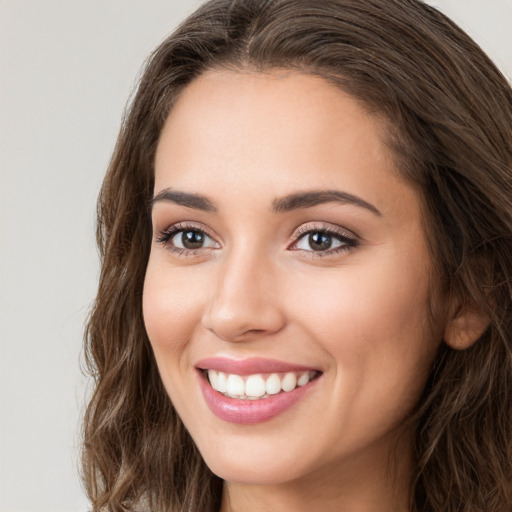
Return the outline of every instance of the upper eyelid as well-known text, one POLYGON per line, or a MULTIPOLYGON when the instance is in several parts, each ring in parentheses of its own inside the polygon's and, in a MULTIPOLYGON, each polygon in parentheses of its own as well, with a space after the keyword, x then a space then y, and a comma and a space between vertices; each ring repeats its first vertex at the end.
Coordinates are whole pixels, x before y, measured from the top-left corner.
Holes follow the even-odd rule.
POLYGON ((156 235, 168 233, 174 231, 178 232, 181 231, 191 230, 195 230, 203 232, 208 236, 213 239, 219 238, 209 229, 202 224, 191 221, 180 221, 171 224, 164 228, 160 230, 156 230, 155 236, 156 235))
MULTIPOLYGON (((290 238, 297 237, 314 230, 331 232, 345 235, 348 237, 360 238, 354 232, 343 227, 333 224, 313 221, 304 223, 293 229, 290 238)), ((166 228, 157 231, 161 233, 168 232, 172 230, 178 230, 194 229, 202 231, 206 234, 215 236, 210 229, 203 224, 192 221, 179 221, 168 225, 166 228)))
POLYGON ((355 233, 351 230, 335 224, 319 222, 314 222, 309 223, 303 223, 293 231, 292 236, 295 240, 306 234, 310 232, 319 231, 324 231, 329 233, 334 234, 355 240, 360 240, 360 236, 355 233))

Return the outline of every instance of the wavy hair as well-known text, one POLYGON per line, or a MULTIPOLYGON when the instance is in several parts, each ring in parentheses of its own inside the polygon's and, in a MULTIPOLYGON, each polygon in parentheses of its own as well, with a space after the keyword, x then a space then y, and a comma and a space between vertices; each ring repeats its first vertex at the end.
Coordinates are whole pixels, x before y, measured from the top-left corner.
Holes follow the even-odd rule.
POLYGON ((160 379, 142 318, 142 289, 151 243, 151 224, 147 207, 153 192, 155 151, 162 127, 181 91, 205 70, 215 68, 265 70, 281 68, 319 75, 383 114, 391 124, 388 140, 396 158, 398 172, 419 191, 424 204, 425 227, 439 284, 465 306, 480 310, 491 321, 484 335, 467 350, 454 350, 442 343, 426 387, 412 419, 415 430, 412 512, 510 512, 512 508, 512 303, 512 91, 507 81, 481 49, 458 26, 436 10, 418 0, 210 0, 187 19, 152 53, 124 119, 98 202, 97 241, 102 261, 98 293, 85 332, 85 358, 95 385, 85 416, 83 430, 83 477, 94 511, 213 512, 219 509, 223 482, 208 469, 170 402, 160 379))

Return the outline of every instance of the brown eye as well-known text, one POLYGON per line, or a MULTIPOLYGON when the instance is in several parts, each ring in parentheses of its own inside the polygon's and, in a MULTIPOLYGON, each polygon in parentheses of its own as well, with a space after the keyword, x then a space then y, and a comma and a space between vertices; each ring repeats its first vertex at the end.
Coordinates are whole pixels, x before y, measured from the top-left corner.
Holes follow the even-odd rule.
POLYGON ((317 230, 311 230, 300 237, 295 248, 307 251, 322 252, 328 251, 330 249, 334 249, 349 245, 350 241, 339 235, 325 231, 317 230))
POLYGON ((344 232, 339 232, 332 229, 322 229, 316 228, 308 229, 306 225, 297 236, 297 241, 293 244, 292 249, 310 253, 311 255, 316 254, 323 256, 332 255, 354 248, 358 245, 358 241, 344 232))
POLYGON ((219 248, 219 244, 201 229, 193 227, 183 226, 178 224, 173 226, 161 234, 156 240, 172 252, 184 252, 205 249, 219 248))
POLYGON ((178 256, 190 256, 195 254, 195 251, 200 251, 220 248, 220 244, 217 242, 203 230, 194 226, 189 226, 182 223, 178 223, 168 228, 155 237, 156 242, 160 244, 172 253, 178 256))
POLYGON ((328 250, 332 245, 332 236, 326 233, 318 232, 313 232, 308 235, 308 241, 309 245, 313 251, 321 251, 328 250))
POLYGON ((196 230, 187 230, 177 234, 173 237, 172 241, 175 246, 187 249, 198 249, 203 247, 205 236, 203 232, 196 230))

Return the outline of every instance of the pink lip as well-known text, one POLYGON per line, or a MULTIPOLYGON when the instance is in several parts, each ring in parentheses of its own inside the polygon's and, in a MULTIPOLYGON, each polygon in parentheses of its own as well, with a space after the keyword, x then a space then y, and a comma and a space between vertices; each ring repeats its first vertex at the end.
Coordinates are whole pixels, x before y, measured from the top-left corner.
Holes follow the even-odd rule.
POLYGON ((259 358, 251 358, 239 360, 221 357, 211 357, 200 360, 195 366, 200 369, 211 369, 231 374, 246 375, 260 373, 298 372, 302 371, 317 370, 314 368, 271 359, 259 358))
POLYGON ((225 358, 215 357, 201 360, 197 364, 200 389, 209 408, 218 418, 228 422, 242 424, 252 424, 265 422, 277 416, 291 407, 303 397, 315 386, 318 379, 314 379, 304 386, 296 388, 289 392, 284 392, 265 398, 254 400, 230 398, 219 392, 214 390, 209 383, 203 370, 210 369, 241 375, 257 373, 266 373, 294 371, 298 372, 312 370, 312 368, 300 365, 296 365, 274 360, 254 358, 239 361, 225 358))

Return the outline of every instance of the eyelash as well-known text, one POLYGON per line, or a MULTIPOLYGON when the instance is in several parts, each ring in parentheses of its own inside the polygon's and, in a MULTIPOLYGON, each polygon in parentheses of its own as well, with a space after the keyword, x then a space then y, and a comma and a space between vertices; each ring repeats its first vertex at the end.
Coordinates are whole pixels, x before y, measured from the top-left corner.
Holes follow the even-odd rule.
POLYGON ((204 229, 202 229, 195 225, 186 223, 177 223, 159 233, 156 238, 156 242, 162 245, 172 253, 182 257, 189 257, 197 254, 205 248, 193 249, 184 249, 170 245, 170 242, 175 235, 181 232, 193 231, 201 233, 213 239, 204 229))
POLYGON ((328 236, 333 238, 343 243, 338 247, 333 249, 329 249, 325 251, 320 251, 297 249, 292 249, 307 253, 308 256, 312 258, 317 257, 326 257, 350 251, 358 246, 359 242, 356 237, 341 229, 337 229, 324 225, 315 225, 307 224, 300 227, 294 234, 294 241, 293 245, 295 245, 309 234, 315 233, 328 236))
MULTIPOLYGON (((301 251, 311 258, 320 257, 325 257, 349 251, 357 247, 360 244, 356 237, 343 230, 337 230, 325 225, 316 226, 314 225, 303 225, 293 235, 294 241, 292 245, 295 245, 303 239, 308 234, 316 233, 334 238, 342 243, 339 247, 322 251, 318 251, 293 248, 291 250, 301 251)), ((156 236, 156 242, 162 245, 172 253, 180 257, 193 257, 206 248, 202 247, 197 249, 184 249, 169 244, 173 237, 181 232, 192 231, 200 233, 213 240, 213 237, 209 235, 207 231, 195 225, 186 223, 177 223, 162 231, 156 236)))

